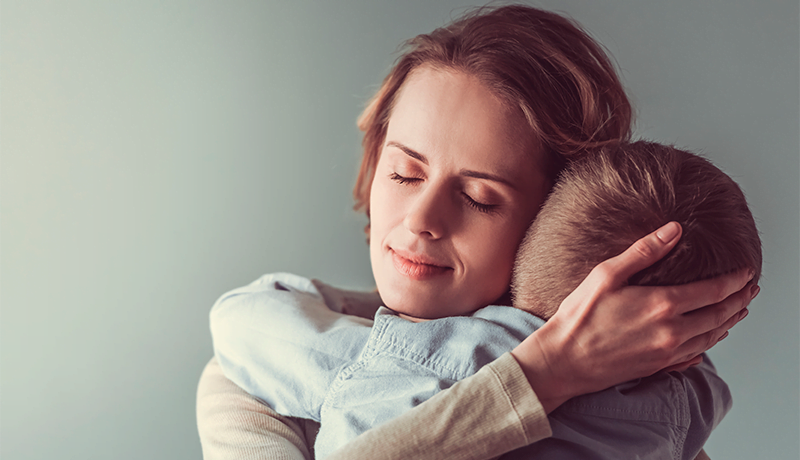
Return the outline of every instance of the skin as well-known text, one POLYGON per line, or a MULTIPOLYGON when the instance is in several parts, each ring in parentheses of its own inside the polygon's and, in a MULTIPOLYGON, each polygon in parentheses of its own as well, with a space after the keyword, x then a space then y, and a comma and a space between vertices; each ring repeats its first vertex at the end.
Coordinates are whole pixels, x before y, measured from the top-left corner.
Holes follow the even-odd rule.
POLYGON ((747 306, 760 290, 751 280, 755 272, 744 270, 716 278, 678 286, 652 287, 626 285, 629 277, 664 257, 679 240, 682 230, 677 222, 672 222, 639 240, 621 254, 598 265, 576 289, 562 303, 556 313, 549 321, 512 351, 547 414, 572 397, 600 390, 624 381, 649 375, 659 370, 680 370, 700 362, 700 355, 728 335, 728 330, 748 314, 747 306))
POLYGON ((393 109, 370 193, 370 254, 374 276, 384 304, 412 321, 466 314, 499 300, 508 291, 516 250, 545 197, 550 185, 542 172, 542 155, 533 142, 524 140, 524 119, 490 91, 475 77, 461 72, 425 66, 414 71, 405 83, 393 109))
MULTIPOLYGON (((412 321, 464 314, 499 300, 507 291, 516 249, 549 188, 535 144, 524 142, 522 119, 471 75, 424 66, 408 77, 393 109, 371 190, 370 255, 375 279, 384 304, 412 321)), ((563 303, 546 325, 527 338, 512 353, 547 413, 572 397, 596 391, 664 369, 682 369, 699 361, 699 356, 727 336, 727 331, 747 315, 747 306, 759 291, 748 270, 681 286, 650 287, 627 286, 627 278, 664 257, 680 238, 682 228, 674 221, 633 244, 625 253, 601 263, 563 303)))

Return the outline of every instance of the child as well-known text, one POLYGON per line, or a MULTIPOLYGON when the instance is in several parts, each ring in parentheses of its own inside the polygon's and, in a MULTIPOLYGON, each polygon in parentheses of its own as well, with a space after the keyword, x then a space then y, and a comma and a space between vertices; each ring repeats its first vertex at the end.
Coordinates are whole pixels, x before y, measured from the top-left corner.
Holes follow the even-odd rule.
MULTIPOLYGON (((681 239, 667 256, 628 279, 630 285, 677 285, 714 277, 743 268, 755 269, 754 284, 759 280, 761 265, 761 245, 757 229, 742 192, 733 180, 705 159, 688 152, 659 144, 642 141, 606 150, 596 155, 575 160, 562 175, 528 232, 518 252, 512 286, 514 307, 524 309, 545 320, 553 316, 562 300, 578 286, 595 265, 623 251, 640 238, 669 221, 678 221, 684 230, 681 239)), ((601 439, 605 427, 588 419, 591 406, 599 407, 602 401, 608 408, 617 404, 620 411, 633 409, 629 404, 641 391, 640 397, 656 403, 648 409, 679 412, 683 397, 691 397, 682 386, 684 377, 696 373, 699 368, 692 368, 682 373, 662 373, 591 395, 574 398, 549 415, 553 436, 523 449, 532 459, 556 449, 570 433, 578 429, 585 435, 592 431, 601 439), (676 382, 678 388, 668 388, 676 382)), ((694 409, 720 416, 729 408, 730 400, 726 389, 722 401, 713 395, 698 395, 697 407, 690 407, 688 430, 683 446, 675 445, 674 452, 690 453, 698 451, 705 441, 706 431, 696 429, 701 421, 694 409), (724 401, 725 409, 712 409, 713 405, 724 401)), ((664 429, 676 429, 682 424, 676 420, 673 426, 664 429)), ((619 458, 633 457, 621 450, 619 458)), ((592 416, 608 416, 612 414, 596 413, 592 416)), ((701 366, 711 366, 707 359, 701 366)), ((595 458, 588 454, 580 458, 595 458)), ((635 430, 628 434, 635 438, 635 430)))
MULTIPOLYGON (((631 279, 631 283, 682 283, 747 267, 760 270, 760 242, 742 193, 731 179, 699 157, 667 147, 642 142, 613 148, 575 161, 547 201, 520 250, 514 281, 515 307, 488 306, 467 317, 451 317, 416 323, 401 318, 389 309, 380 306, 373 321, 343 314, 371 308, 380 301, 373 296, 339 290, 321 283, 286 274, 270 275, 220 298, 211 313, 215 352, 226 376, 282 414, 322 422, 315 446, 316 457, 321 459, 363 431, 392 418, 475 372, 496 359, 514 359, 507 353, 538 328, 594 265, 623 250, 632 242, 671 220, 679 221, 684 229, 681 243, 661 262, 631 279)), ((554 436, 508 454, 504 458, 622 458, 657 456, 669 452, 680 458, 694 459, 713 428, 730 407, 730 392, 707 361, 682 373, 665 372, 571 400, 549 415, 554 436)))

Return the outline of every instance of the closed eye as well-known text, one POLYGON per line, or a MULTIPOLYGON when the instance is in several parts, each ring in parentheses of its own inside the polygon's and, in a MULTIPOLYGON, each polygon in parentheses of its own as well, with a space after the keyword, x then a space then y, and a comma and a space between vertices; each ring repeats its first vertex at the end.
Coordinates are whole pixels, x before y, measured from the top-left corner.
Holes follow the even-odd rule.
POLYGON ((411 184, 416 183, 422 180, 421 178, 418 178, 402 176, 395 172, 392 172, 389 176, 390 179, 400 184, 411 184))
POLYGON ((464 197, 467 204, 474 209, 480 212, 491 214, 496 213, 498 205, 485 204, 480 202, 476 201, 467 194, 462 192, 463 197, 464 197))

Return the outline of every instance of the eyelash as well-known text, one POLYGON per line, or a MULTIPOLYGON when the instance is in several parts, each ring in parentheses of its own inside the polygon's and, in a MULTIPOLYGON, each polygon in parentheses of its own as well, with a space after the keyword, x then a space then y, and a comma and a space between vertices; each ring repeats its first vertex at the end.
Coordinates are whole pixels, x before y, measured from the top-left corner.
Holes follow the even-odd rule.
MULTIPOLYGON (((462 192, 462 194, 468 206, 482 213, 491 214, 495 213, 498 205, 492 205, 481 203, 476 201, 467 194, 462 192)), ((403 185, 416 183, 422 180, 421 178, 405 177, 394 172, 388 177, 392 180, 403 185)))
POLYGON ((473 199, 467 194, 462 192, 462 196, 463 195, 468 205, 474 209, 480 212, 488 214, 492 214, 496 212, 497 205, 491 205, 485 204, 478 202, 473 199))
POLYGON ((400 175, 395 172, 394 172, 390 174, 389 178, 394 181, 400 184, 415 183, 421 180, 420 178, 407 177, 403 176, 400 175))

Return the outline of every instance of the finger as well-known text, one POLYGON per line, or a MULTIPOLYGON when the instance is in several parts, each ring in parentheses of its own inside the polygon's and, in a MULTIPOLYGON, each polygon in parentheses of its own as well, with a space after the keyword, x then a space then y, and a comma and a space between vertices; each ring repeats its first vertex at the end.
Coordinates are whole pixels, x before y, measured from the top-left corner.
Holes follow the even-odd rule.
POLYGON ((699 281, 678 286, 672 286, 668 288, 672 291, 670 298, 674 301, 677 312, 684 313, 722 302, 737 293, 742 293, 748 303, 755 296, 749 291, 755 285, 749 284, 754 275, 753 270, 744 269, 736 272, 710 279, 699 281))
POLYGON ((655 231, 638 240, 621 254, 604 262, 617 283, 623 284, 636 273, 648 267, 662 258, 671 250, 680 238, 683 229, 677 222, 670 222, 655 231))
POLYGON ((728 331, 740 321, 744 319, 748 313, 748 309, 743 309, 729 318, 719 327, 699 335, 693 337, 684 343, 676 350, 675 355, 680 362, 689 360, 707 351, 728 336, 728 331))
MULTIPOLYGON (((686 333, 685 337, 693 337, 702 335, 710 331, 723 328, 726 324, 728 328, 732 327, 739 319, 738 314, 748 307, 751 298, 752 286, 744 286, 746 287, 729 296, 721 302, 694 310, 680 315, 677 319, 679 327, 686 333)), ((716 338, 728 329, 724 328, 716 338)), ((712 345, 717 342, 711 342, 712 345)))

